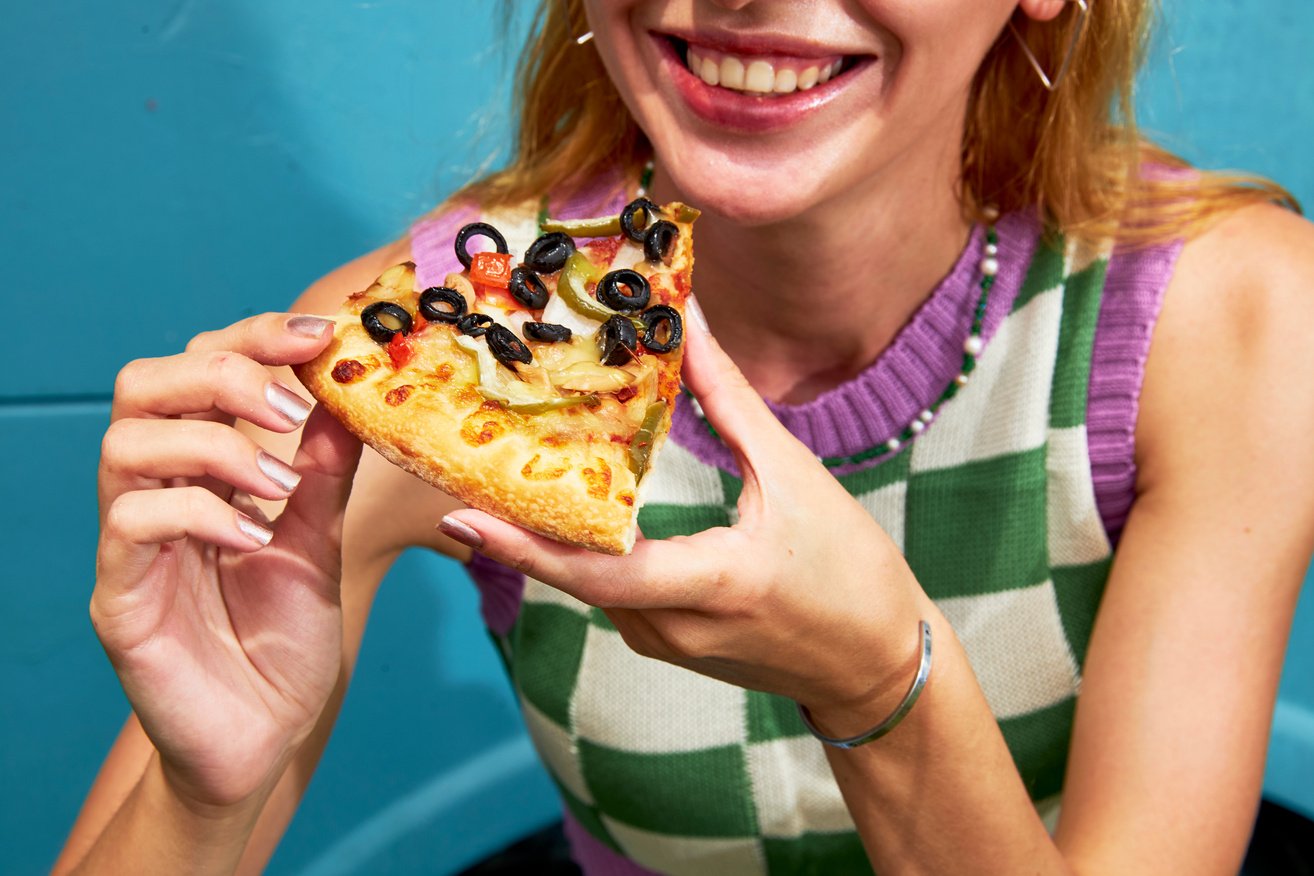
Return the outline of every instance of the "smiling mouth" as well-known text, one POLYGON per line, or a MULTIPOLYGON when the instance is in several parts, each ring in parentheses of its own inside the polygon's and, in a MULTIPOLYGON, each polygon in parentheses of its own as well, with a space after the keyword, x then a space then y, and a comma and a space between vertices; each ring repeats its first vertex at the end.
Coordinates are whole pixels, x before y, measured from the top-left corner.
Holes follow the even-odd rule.
POLYGON ((744 54, 731 52, 705 45, 698 45, 673 37, 667 38, 676 56, 682 60, 686 69, 709 86, 763 97, 782 96, 813 89, 843 75, 855 66, 855 59, 840 55, 801 57, 773 54, 744 54))

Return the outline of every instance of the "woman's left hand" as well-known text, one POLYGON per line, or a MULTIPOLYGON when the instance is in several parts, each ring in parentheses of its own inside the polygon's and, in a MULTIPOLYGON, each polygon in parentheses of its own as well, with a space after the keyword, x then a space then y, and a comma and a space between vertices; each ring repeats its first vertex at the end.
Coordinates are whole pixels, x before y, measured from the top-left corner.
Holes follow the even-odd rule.
POLYGON ((892 540, 803 444, 785 430, 693 313, 690 319, 683 376, 708 420, 735 456, 743 477, 737 524, 664 540, 639 540, 630 556, 614 557, 560 544, 475 510, 459 510, 443 520, 442 531, 488 556, 604 610, 633 650, 737 685, 784 695, 817 710, 859 714, 903 692, 915 646, 917 620, 926 614, 925 596, 892 540))

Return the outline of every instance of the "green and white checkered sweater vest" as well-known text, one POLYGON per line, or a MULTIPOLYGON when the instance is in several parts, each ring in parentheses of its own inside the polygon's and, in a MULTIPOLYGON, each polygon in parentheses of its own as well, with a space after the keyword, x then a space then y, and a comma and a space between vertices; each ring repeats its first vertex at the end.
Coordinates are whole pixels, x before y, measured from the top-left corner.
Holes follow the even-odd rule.
MULTIPOLYGON (((1044 816, 1056 812, 1087 641, 1111 561, 1111 548, 1095 502, 1085 425, 1091 354, 1108 253, 1070 244, 1038 248, 1015 301, 981 356, 970 383, 942 408, 932 426, 894 457, 838 478, 902 548, 913 572, 955 627, 1030 793, 1044 816)), ((863 850, 819 744, 803 728, 790 701, 723 683, 630 652, 603 613, 530 579, 512 629, 498 638, 531 735, 563 796, 569 817, 601 843, 645 868, 675 874, 850 874, 868 870, 863 850)), ((647 538, 664 538, 734 521, 740 481, 671 441, 653 471, 640 521, 647 538)))

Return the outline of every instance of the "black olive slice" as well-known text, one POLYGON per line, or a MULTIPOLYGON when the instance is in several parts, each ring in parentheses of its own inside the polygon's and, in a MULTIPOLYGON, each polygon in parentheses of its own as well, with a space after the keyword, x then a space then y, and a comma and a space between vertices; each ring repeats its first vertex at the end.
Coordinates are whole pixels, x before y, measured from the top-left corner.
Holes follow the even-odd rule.
POLYGON ((493 324, 487 328, 485 338, 490 350, 500 363, 515 371, 515 363, 529 364, 532 360, 532 354, 528 347, 509 329, 501 325, 493 324))
POLYGON ((608 319, 597 332, 602 365, 615 366, 621 365, 633 358, 638 342, 636 329, 628 317, 617 315, 608 319))
POLYGON ((648 281, 642 274, 630 269, 621 269, 607 274, 597 283, 596 292, 598 301, 622 313, 632 313, 643 309, 649 303, 651 290, 648 281))
POLYGON ((490 316, 480 313, 470 313, 457 320, 457 328, 464 334, 474 337, 482 336, 495 321, 490 316))
POLYGON ((565 232, 552 232, 540 236, 530 245, 525 254, 524 264, 541 274, 551 274, 561 270, 569 256, 576 251, 575 241, 565 232))
POLYGON ((394 335, 400 333, 404 335, 410 333, 412 326, 412 316, 404 309, 393 302, 375 302, 364 308, 361 314, 362 325, 372 339, 381 344, 388 344, 394 335))
POLYGON ((419 312, 429 322, 456 323, 466 314, 467 306, 465 298, 456 290, 449 287, 430 287, 421 293, 419 301, 419 312))
POLYGON ((657 206, 646 198, 639 198, 627 204, 620 214, 620 223, 623 234, 632 241, 640 244, 644 242, 644 231, 656 218, 658 211, 657 206), (644 213, 643 226, 635 226, 635 217, 638 212, 644 213))
POLYGON ((645 257, 648 261, 654 263, 661 262, 669 264, 672 255, 673 245, 679 235, 679 229, 674 223, 664 220, 660 220, 648 228, 644 235, 643 242, 645 257))
POLYGON ((487 223, 477 222, 468 224, 461 228, 456 235, 454 247, 456 256, 465 268, 470 269, 472 262, 472 257, 467 250, 467 245, 470 237, 482 236, 493 242, 498 253, 509 254, 508 246, 504 237, 497 229, 487 223))
POLYGON ((675 309, 667 305, 656 305, 643 313, 640 317, 646 327, 642 342, 644 347, 655 353, 665 353, 677 348, 681 344, 683 333, 682 319, 675 309))
POLYGON ((533 340, 545 342, 555 342, 570 341, 573 332, 567 327, 557 324, 531 321, 524 324, 524 332, 527 337, 533 340))
POLYGON ((508 290, 513 297, 527 308, 536 310, 544 308, 548 301, 549 293, 543 282, 534 271, 524 266, 513 268, 508 283, 508 290))

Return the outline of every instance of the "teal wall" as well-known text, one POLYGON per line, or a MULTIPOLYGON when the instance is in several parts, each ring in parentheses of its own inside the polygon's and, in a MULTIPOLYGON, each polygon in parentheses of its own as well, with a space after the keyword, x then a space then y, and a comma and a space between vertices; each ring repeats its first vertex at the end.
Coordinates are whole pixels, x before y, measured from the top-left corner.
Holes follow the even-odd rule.
MULTIPOLYGON (((0 386, 0 454, 4 467, 0 551, 9 561, 0 589, 0 842, 7 873, 46 870, 127 708, 86 620, 95 549, 95 465, 114 374, 128 358, 173 353, 195 332, 286 303, 323 271, 403 233, 408 223, 499 153, 506 140, 505 119, 487 110, 505 105, 503 51, 489 0, 298 4, 289 0, 8 0, 0 36, 0 273, 11 329, 10 366, 0 386)), ((405 556, 383 588, 343 719, 320 772, 269 872, 325 874, 447 872, 554 816, 549 786, 531 760, 491 648, 477 623, 475 598, 459 569, 447 561, 416 553, 405 556)), ((1290 0, 1174 0, 1143 91, 1146 121, 1168 144, 1207 166, 1244 167, 1274 176, 1314 205, 1314 78, 1305 44, 1314 30, 1314 5, 1290 0)), ((1267 788, 1279 800, 1314 813, 1314 605, 1306 598, 1283 685, 1267 788)))

